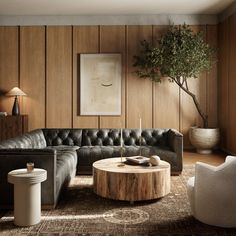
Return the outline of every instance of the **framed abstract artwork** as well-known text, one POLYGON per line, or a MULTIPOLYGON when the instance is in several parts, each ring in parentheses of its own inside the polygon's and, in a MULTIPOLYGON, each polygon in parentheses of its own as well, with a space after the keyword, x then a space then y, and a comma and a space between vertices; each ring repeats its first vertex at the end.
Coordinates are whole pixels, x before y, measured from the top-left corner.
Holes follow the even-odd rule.
POLYGON ((80 115, 121 115, 121 79, 122 75, 121 68, 121 54, 116 54, 108 53, 106 54, 80 54, 80 115))

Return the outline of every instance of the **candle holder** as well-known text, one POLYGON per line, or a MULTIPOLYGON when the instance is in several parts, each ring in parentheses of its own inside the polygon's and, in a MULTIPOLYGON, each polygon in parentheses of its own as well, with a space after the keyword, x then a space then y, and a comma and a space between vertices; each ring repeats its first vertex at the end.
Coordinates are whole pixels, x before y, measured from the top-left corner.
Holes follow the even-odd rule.
POLYGON ((118 165, 118 167, 124 167, 125 165, 123 161, 123 156, 124 148, 122 147, 120 147, 120 151, 121 161, 118 165))
POLYGON ((32 172, 34 169, 34 163, 28 163, 26 164, 27 170, 27 172, 32 172))

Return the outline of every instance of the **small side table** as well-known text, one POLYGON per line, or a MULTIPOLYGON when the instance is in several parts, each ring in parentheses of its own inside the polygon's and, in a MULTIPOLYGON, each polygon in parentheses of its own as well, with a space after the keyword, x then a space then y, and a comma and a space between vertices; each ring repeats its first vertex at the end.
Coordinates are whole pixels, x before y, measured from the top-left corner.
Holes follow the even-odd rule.
POLYGON ((14 170, 8 173, 8 182, 14 184, 14 224, 20 226, 28 226, 36 224, 40 222, 41 218, 41 183, 47 179, 47 170, 35 168, 32 172, 28 172, 27 169, 20 169, 14 170))

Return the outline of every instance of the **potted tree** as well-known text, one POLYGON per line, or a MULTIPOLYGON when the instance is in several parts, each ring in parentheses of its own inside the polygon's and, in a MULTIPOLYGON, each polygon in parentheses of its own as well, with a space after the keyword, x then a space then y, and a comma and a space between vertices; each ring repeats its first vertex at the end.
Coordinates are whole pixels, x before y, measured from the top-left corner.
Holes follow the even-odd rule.
POLYGON ((190 140, 193 146, 197 147, 197 152, 204 154, 210 153, 212 148, 216 145, 219 140, 219 128, 208 128, 208 116, 204 113, 196 96, 189 88, 188 83, 190 79, 197 78, 202 71, 206 71, 210 69, 215 57, 215 50, 212 48, 204 41, 202 32, 194 33, 189 26, 185 24, 178 26, 170 26, 166 33, 162 35, 158 43, 158 46, 154 46, 145 40, 141 42, 142 49, 139 55, 134 56, 134 66, 138 68, 136 72, 140 78, 148 78, 155 82, 160 82, 168 77, 169 81, 174 83, 187 94, 191 97, 202 120, 202 128, 194 127, 190 128, 190 140))

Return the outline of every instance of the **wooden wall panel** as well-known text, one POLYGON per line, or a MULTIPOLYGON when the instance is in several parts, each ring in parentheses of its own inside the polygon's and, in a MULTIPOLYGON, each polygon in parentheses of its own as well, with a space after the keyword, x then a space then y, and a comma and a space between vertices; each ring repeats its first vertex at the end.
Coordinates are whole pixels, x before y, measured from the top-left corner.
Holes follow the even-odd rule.
POLYGON ((125 94, 126 72, 126 39, 125 26, 101 26, 100 31, 100 52, 103 53, 121 53, 122 55, 122 91, 121 100, 122 112, 121 116, 101 116, 100 119, 100 127, 103 128, 118 128, 125 127, 125 102, 125 98, 126 92, 125 94))
POLYGON ((228 147, 231 152, 236 153, 236 140, 235 142, 236 127, 235 123, 236 119, 236 68, 236 38, 236 13, 230 17, 229 20, 229 79, 228 83, 229 87, 229 98, 228 129, 228 147))
POLYGON ((79 62, 79 54, 82 53, 98 53, 99 51, 99 27, 97 26, 80 26, 76 27, 73 27, 73 127, 76 128, 80 127, 81 128, 98 128, 99 126, 99 117, 97 116, 80 116, 79 113, 80 113, 79 108, 80 101, 79 99, 80 95, 79 93, 80 89, 79 85, 80 83, 79 62))
MULTIPOLYGON (((180 113, 179 106, 179 87, 174 83, 170 83, 166 77, 161 83, 154 83, 153 90, 153 126, 157 128, 173 128, 179 130, 179 111, 180 113)), ((168 27, 166 26, 154 26, 153 29, 153 36, 154 44, 157 44, 157 42, 161 35, 164 34, 168 27)))
POLYGON ((227 18, 227 20, 219 24, 219 30, 218 34, 219 38, 219 47, 218 68, 219 79, 218 84, 218 111, 219 123, 221 138, 221 147, 225 149, 228 149, 228 128, 228 95, 228 76, 229 70, 228 72, 229 54, 229 21, 227 18))
POLYGON ((20 83, 22 90, 28 95, 24 98, 22 106, 23 113, 29 115, 29 131, 38 128, 45 128, 45 27, 33 27, 21 27, 20 30, 20 83))
MULTIPOLYGON (((188 148, 192 147, 191 146, 189 139, 189 128, 193 126, 203 126, 202 121, 199 115, 191 97, 187 94, 184 91, 180 90, 180 130, 184 135, 184 146, 188 148)), ((188 80, 189 89, 195 94, 200 104, 203 111, 206 112, 206 95, 207 91, 206 72, 204 72, 196 79, 192 78, 188 80)), ((204 38, 206 35, 206 27, 204 26, 191 26, 191 27, 195 32, 202 31, 204 32, 204 38)))
MULTIPOLYGON (((138 128, 141 115, 143 128, 160 127, 175 128, 184 133, 185 146, 189 146, 188 137, 189 126, 200 125, 201 121, 191 98, 183 92, 175 85, 166 81, 161 84, 153 83, 151 81, 138 78, 135 73, 136 68, 133 67, 133 56, 138 54, 140 49, 140 41, 144 39, 151 41, 161 35, 165 30, 167 26, 72 26, 47 26, 35 26, 31 27, 0 27, 0 92, 6 92, 14 86, 20 86, 28 95, 23 101, 23 113, 29 114, 30 129, 42 127, 53 127, 96 128, 100 127, 115 128, 123 127, 132 128, 138 128), (123 66, 122 89, 122 116, 80 116, 79 112, 80 84, 79 57, 80 53, 122 53, 123 66), (18 41, 20 41, 20 54, 18 54, 18 41), (18 40, 18 32, 20 32, 20 37, 18 40)), ((197 95, 204 110, 209 113, 210 125, 217 125, 217 87, 216 83, 217 71, 217 65, 209 74, 203 73, 200 79, 192 79, 189 86, 197 95)), ((220 88, 219 92, 220 96, 219 108, 220 124, 228 119, 230 113, 234 118, 234 109, 230 108, 229 114, 223 104, 227 101, 227 91, 220 88), (223 114, 222 109, 228 114, 223 114)), ((217 45, 217 26, 192 26, 195 31, 204 30, 206 39, 211 45, 217 45)), ((13 99, 0 97, 0 109, 10 112, 12 107, 13 99)), ((227 72, 227 59, 228 53, 221 49, 220 54, 225 63, 220 72, 220 78, 227 72)), ((236 53, 234 52, 233 35, 231 55, 231 68, 233 68, 236 53)), ((219 81, 219 85, 227 90, 228 86, 224 79, 219 81)), ((229 44, 226 38, 220 39, 225 45, 229 44)), ((234 87, 234 80, 230 82, 231 92, 234 87)), ((230 72, 230 78, 234 78, 234 72, 230 72)), ((231 128, 233 129, 233 118, 231 118, 231 128)), ((234 102, 233 92, 230 98, 234 102)), ((230 106, 235 104, 231 101, 230 106)), ((231 24, 232 29, 235 24, 231 24)))
MULTIPOLYGON (((217 67, 217 63, 214 63, 210 71, 206 74, 207 90, 207 100, 206 100, 208 119, 208 123, 209 127, 214 127, 212 128, 218 127, 218 118, 217 113, 218 115, 217 106, 217 102, 218 96, 217 98, 218 90, 218 84, 217 67)), ((213 47, 217 50, 218 46, 218 37, 217 39, 218 31, 218 26, 216 25, 207 25, 206 40, 209 45, 213 47)))
POLYGON ((152 83, 150 80, 146 80, 138 78, 134 73, 136 69, 133 66, 134 61, 133 58, 134 55, 137 55, 140 49, 140 41, 144 39, 150 41, 152 40, 152 26, 127 26, 127 50, 128 56, 127 54, 128 59, 127 64, 127 99, 126 103, 127 107, 127 128, 139 128, 139 117, 143 118, 142 119, 142 128, 148 128, 152 127, 152 83))
POLYGON ((1 28, 0 26, 0 111, 5 111, 11 114, 12 108, 14 102, 14 98, 12 97, 6 97, 5 94, 11 89, 16 86, 19 86, 18 79, 19 77, 18 72, 18 27, 6 27, 2 26, 1 28))
POLYGON ((47 108, 46 115, 46 127, 51 128, 55 127, 59 128, 68 127, 72 127, 72 26, 48 26, 47 29, 47 58, 46 60, 47 64, 46 69, 47 73, 46 80, 47 83, 46 88, 47 92, 46 99, 46 104, 47 108))

